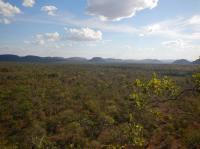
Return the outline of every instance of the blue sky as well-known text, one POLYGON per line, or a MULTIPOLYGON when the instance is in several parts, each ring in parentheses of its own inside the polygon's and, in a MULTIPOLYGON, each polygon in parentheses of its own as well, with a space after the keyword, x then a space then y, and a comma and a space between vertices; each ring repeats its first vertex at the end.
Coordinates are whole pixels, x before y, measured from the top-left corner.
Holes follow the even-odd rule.
POLYGON ((200 55, 200 0, 125 0, 121 1, 111 0, 49 0, 0 0, 0 54, 34 55, 45 56, 53 56, 72 57, 76 56, 89 58, 98 56, 107 58, 138 59, 154 58, 159 59, 176 59, 185 58, 191 60, 197 59, 200 55))

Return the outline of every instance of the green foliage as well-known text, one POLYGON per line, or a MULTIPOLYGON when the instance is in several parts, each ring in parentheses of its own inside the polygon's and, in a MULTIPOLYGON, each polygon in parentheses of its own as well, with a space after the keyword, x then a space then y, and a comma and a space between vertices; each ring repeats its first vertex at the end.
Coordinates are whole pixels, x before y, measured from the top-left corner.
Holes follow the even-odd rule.
POLYGON ((130 115, 130 128, 132 128, 128 131, 131 133, 130 138, 132 138, 132 144, 135 145, 143 146, 145 142, 144 137, 142 132, 144 132, 144 128, 153 127, 156 121, 160 121, 164 118, 163 117, 162 113, 152 107, 152 104, 155 103, 168 100, 173 98, 179 94, 179 89, 175 83, 175 82, 168 78, 169 77, 164 77, 160 79, 157 77, 156 73, 154 73, 151 79, 147 81, 142 81, 138 79, 137 78, 134 84, 134 91, 131 95, 130 98, 131 102, 133 105, 133 109, 131 114, 130 115))
POLYGON ((200 73, 197 73, 192 76, 193 78, 194 86, 195 84, 195 88, 199 93, 200 91, 200 73))
POLYGON ((132 113, 131 115, 130 113, 129 118, 130 116, 129 125, 128 123, 129 128, 126 133, 127 133, 129 137, 129 141, 131 141, 128 143, 134 146, 143 146, 145 142, 144 135, 143 136, 144 129, 142 125, 138 124, 135 123, 132 113))
MULTIPOLYGON (((197 144, 199 136, 189 130, 198 127, 200 110, 199 95, 184 94, 183 98, 179 101, 168 101, 168 99, 174 98, 179 92, 185 88, 185 79, 190 77, 193 72, 196 72, 196 66, 184 66, 141 65, 112 65, 48 64, 28 64, 0 63, 0 148, 32 148, 39 149, 48 148, 52 149, 63 148, 109 148, 113 149, 128 148, 142 148, 156 144, 156 145, 165 143, 172 144, 172 142, 164 140, 167 138, 176 138, 178 135, 183 147, 193 144, 197 144), (157 72, 151 77, 152 72, 157 72), (133 86, 132 80, 136 80, 133 86), (177 87, 179 85, 182 89, 177 87)), ((195 74, 193 78, 195 86, 199 89, 199 74, 195 74)))
POLYGON ((131 96, 131 100, 132 98, 134 100, 136 105, 140 108, 147 102, 152 102, 152 100, 160 100, 169 99, 174 97, 178 95, 180 91, 179 90, 174 81, 173 81, 167 77, 166 76, 161 79, 160 80, 154 72, 152 79, 148 81, 142 81, 138 79, 135 81, 134 85, 135 87, 134 92, 131 96))

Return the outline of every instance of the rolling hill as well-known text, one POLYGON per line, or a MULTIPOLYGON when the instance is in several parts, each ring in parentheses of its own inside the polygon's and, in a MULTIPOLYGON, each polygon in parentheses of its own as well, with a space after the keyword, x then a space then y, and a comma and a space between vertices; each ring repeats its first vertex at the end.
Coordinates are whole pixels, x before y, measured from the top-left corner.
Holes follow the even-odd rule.
POLYGON ((175 61, 174 60, 173 64, 184 65, 191 64, 193 63, 185 59, 180 59, 175 61))
POLYGON ((90 59, 88 59, 81 57, 72 57, 68 58, 58 57, 43 57, 30 55, 26 56, 21 56, 9 54, 4 54, 6 55, 0 55, 0 62, 34 62, 45 63, 54 62, 73 63, 95 63, 99 64, 106 63, 114 63, 133 64, 179 64, 183 65, 194 64, 200 64, 200 59, 197 60, 193 62, 191 62, 185 59, 176 60, 174 61, 170 60, 170 61, 154 59, 144 59, 140 60, 128 59, 120 59, 110 58, 94 57, 90 59))

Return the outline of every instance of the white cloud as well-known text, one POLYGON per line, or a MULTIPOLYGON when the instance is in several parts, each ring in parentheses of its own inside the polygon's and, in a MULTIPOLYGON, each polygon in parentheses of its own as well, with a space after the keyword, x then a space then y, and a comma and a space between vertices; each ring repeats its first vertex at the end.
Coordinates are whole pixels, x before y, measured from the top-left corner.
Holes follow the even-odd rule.
POLYGON ((176 59, 180 59, 184 58, 189 59, 193 59, 197 57, 200 53, 200 45, 197 43, 193 43, 195 42, 180 39, 176 39, 178 40, 165 41, 161 43, 162 45, 162 49, 164 50, 157 50, 157 53, 161 52, 160 53, 159 55, 162 55, 166 57, 170 57, 176 59))
POLYGON ((50 33, 39 34, 35 35, 32 41, 24 41, 24 43, 29 44, 45 45, 46 47, 49 44, 54 43, 57 45, 58 45, 57 43, 60 43, 58 42, 66 40, 77 41, 98 41, 102 40, 102 33, 100 31, 96 31, 89 28, 85 28, 77 29, 73 28, 69 29, 65 28, 66 33, 67 31, 67 36, 65 37, 60 35, 58 32, 50 33), (49 43, 47 44, 45 43, 49 43))
POLYGON ((200 15, 196 15, 192 17, 187 21, 189 23, 187 24, 196 25, 200 25, 200 15))
POLYGON ((36 16, 32 16, 31 18, 28 16, 21 16, 20 18, 16 18, 17 21, 23 22, 28 23, 26 22, 33 23, 45 24, 50 25, 48 24, 57 25, 61 25, 65 26, 66 24, 75 28, 87 28, 87 27, 91 28, 96 29, 107 32, 126 33, 132 34, 134 33, 138 33, 138 28, 137 30, 134 26, 127 24, 120 24, 115 22, 107 21, 102 21, 97 18, 91 17, 93 18, 85 19, 81 19, 75 16, 69 16, 65 14, 61 15, 60 14, 55 17, 51 18, 50 18, 47 16, 39 16, 41 17, 36 16))
POLYGON ((1 20, 0 18, 0 23, 5 24, 10 24, 11 22, 12 21, 6 18, 2 18, 1 20))
POLYGON ((200 40, 200 32, 194 32, 196 33, 191 33, 190 38, 192 40, 200 40))
POLYGON ((49 41, 55 41, 59 40, 60 36, 58 32, 54 32, 56 33, 47 33, 43 36, 49 41))
POLYGON ((21 12, 19 8, 10 4, 11 3, 6 2, 2 0, 0 0, 0 15, 2 15, 6 17, 13 16, 20 13, 21 12))
POLYGON ((53 32, 55 33, 48 33, 42 34, 38 34, 35 36, 33 41, 31 42, 27 42, 26 40, 26 43, 31 43, 41 45, 43 45, 47 42, 54 42, 59 40, 60 38, 60 34, 57 32, 53 32))
POLYGON ((47 13, 48 15, 55 16, 56 10, 57 12, 57 7, 50 5, 46 6, 43 6, 41 9, 41 11, 43 11, 47 13))
POLYGON ((67 38, 68 40, 77 41, 95 41, 102 40, 102 32, 100 31, 96 31, 92 29, 88 28, 84 28, 78 29, 74 28, 68 29, 65 28, 65 29, 67 33, 67 38))
POLYGON ((160 24, 155 24, 148 26, 145 28, 146 32, 151 33, 159 32, 162 28, 160 24))
POLYGON ((23 4, 22 5, 26 7, 33 7, 35 3, 35 0, 23 0, 23 4))
POLYGON ((149 25, 143 27, 139 29, 140 31, 139 35, 142 34, 145 36, 152 36, 152 35, 161 37, 165 37, 173 39, 178 39, 195 40, 200 40, 200 19, 199 21, 200 16, 193 16, 189 18, 184 18, 180 17, 175 19, 162 21, 149 25))
POLYGON ((158 5, 158 1, 160 0, 87 0, 88 4, 87 10, 88 14, 92 15, 96 15, 100 17, 101 19, 106 20, 120 20, 124 18, 128 18, 133 16, 137 13, 136 12, 140 11, 144 9, 152 9, 158 5))
POLYGON ((184 40, 178 39, 180 40, 175 40, 162 42, 162 46, 163 45, 170 48, 185 48, 185 46, 188 46, 188 43, 183 41, 184 40))
POLYGON ((93 28, 109 32, 127 33, 133 33, 137 32, 137 29, 132 26, 124 24, 118 24, 111 22, 104 22, 99 20, 99 19, 94 18, 83 20, 77 19, 71 18, 73 19, 65 19, 63 23, 68 24, 70 24, 77 27, 83 27, 87 28, 85 27, 93 28))
POLYGON ((142 33, 139 33, 140 38, 141 37, 142 37, 146 36, 142 33))
POLYGON ((192 50, 193 49, 197 49, 195 50, 199 49, 199 47, 200 45, 196 44, 191 41, 187 40, 178 39, 176 40, 165 41, 161 43, 164 47, 171 49, 180 50, 184 49, 188 49, 192 50))

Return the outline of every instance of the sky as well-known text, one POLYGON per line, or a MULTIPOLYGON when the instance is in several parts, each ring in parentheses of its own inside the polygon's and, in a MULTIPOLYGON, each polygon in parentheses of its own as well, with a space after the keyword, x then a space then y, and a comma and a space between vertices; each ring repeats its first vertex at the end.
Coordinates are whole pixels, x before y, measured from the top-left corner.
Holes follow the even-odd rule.
POLYGON ((0 0, 0 54, 14 54, 22 56, 27 55, 66 57, 83 57, 87 58, 98 57, 110 58, 131 59, 181 59, 196 60, 200 55, 200 0, 0 0))

